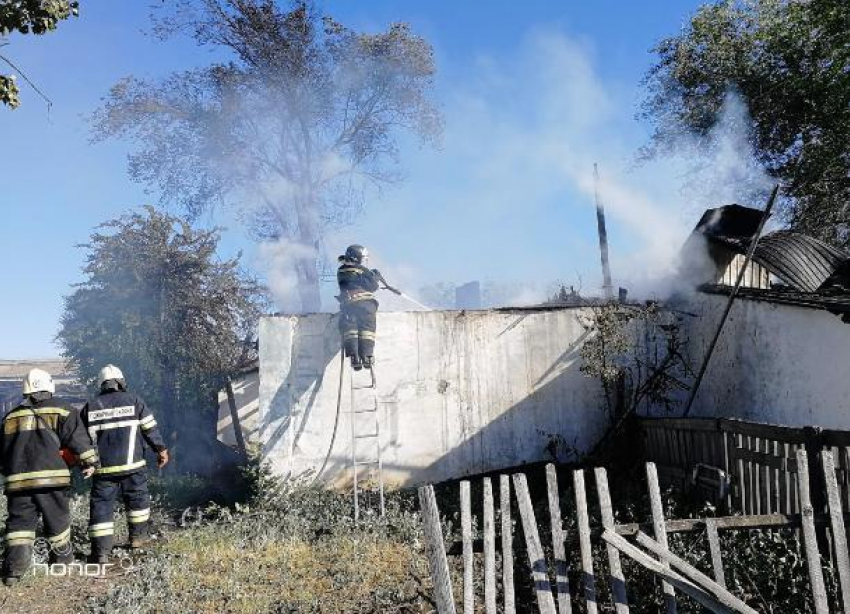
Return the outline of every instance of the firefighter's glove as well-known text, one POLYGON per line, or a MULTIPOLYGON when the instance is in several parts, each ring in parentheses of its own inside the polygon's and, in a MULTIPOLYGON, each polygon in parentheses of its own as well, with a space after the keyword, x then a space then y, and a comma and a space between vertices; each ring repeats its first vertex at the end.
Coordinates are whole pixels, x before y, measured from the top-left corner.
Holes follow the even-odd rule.
POLYGON ((81 473, 84 479, 88 479, 91 478, 94 473, 96 469, 96 467, 92 465, 86 467, 81 469, 81 473))
POLYGON ((167 449, 162 449, 157 452, 157 467, 160 468, 164 467, 169 461, 169 454, 167 449))

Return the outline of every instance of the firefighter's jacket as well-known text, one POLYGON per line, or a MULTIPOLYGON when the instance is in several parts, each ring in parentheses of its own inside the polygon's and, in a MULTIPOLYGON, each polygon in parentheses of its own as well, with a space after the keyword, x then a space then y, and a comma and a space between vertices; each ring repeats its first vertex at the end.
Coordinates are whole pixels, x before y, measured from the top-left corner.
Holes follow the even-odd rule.
POLYGON ((61 454, 62 448, 66 448, 76 455, 84 466, 98 466, 98 455, 82 423, 79 411, 68 403, 55 398, 36 401, 27 399, 3 418, 0 439, 0 469, 5 479, 6 489, 8 493, 37 489, 69 486, 71 482, 69 468, 61 454))
POLYGON ((343 305, 364 300, 373 300, 377 302, 374 293, 379 289, 379 283, 373 271, 359 264, 344 260, 337 273, 337 278, 341 293, 341 300, 343 305))
POLYGON ((101 460, 101 466, 95 471, 95 476, 116 476, 127 475, 143 469, 146 464, 144 457, 144 447, 145 443, 158 452, 166 448, 161 437, 154 417, 143 400, 135 394, 125 391, 111 391, 102 393, 87 404, 82 411, 82 419, 92 439, 95 443, 101 460))

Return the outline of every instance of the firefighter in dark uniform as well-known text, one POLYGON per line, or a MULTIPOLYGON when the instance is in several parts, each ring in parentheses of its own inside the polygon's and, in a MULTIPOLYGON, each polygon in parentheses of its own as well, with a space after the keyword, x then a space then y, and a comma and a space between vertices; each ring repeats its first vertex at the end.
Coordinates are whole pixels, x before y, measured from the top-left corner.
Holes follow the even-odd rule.
POLYGON ((338 270, 337 277, 340 290, 339 300, 341 304, 340 331, 342 335, 345 355, 350 357, 352 366, 356 371, 364 367, 371 369, 373 364, 376 333, 376 318, 378 302, 374 295, 382 282, 386 287, 386 283, 379 271, 367 268, 368 252, 366 248, 360 245, 351 245, 339 259, 341 265, 338 270))
POLYGON ((4 581, 8 586, 20 579, 30 567, 39 513, 43 519, 45 532, 50 548, 50 562, 64 564, 73 563, 69 503, 70 472, 63 455, 69 456, 68 451, 77 457, 83 468, 83 477, 90 477, 98 464, 98 456, 76 409, 68 403, 54 398, 55 386, 50 375, 42 369, 32 369, 23 380, 23 402, 4 417, 0 434, 0 468, 4 477, 8 508, 5 541, 4 581))
POLYGON ((82 409, 82 419, 97 447, 102 465, 95 472, 91 491, 89 531, 91 543, 91 562, 105 564, 112 549, 114 532, 114 503, 120 491, 126 509, 131 549, 142 548, 149 540, 150 497, 147 485, 144 452, 146 443, 157 453, 157 467, 163 467, 169 460, 168 451, 160 435, 155 418, 140 397, 127 391, 123 373, 115 365, 106 365, 99 373, 100 394, 82 409))

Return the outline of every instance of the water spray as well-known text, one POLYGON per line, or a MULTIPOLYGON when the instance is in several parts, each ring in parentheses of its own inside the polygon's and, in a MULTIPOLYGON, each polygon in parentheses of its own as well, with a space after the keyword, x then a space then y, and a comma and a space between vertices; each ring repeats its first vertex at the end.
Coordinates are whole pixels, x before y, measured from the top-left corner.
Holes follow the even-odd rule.
POLYGON ((399 296, 420 307, 425 310, 429 311, 433 310, 433 309, 421 303, 407 294, 389 285, 380 273, 378 273, 378 277, 379 281, 383 283, 383 289, 390 291, 399 296))

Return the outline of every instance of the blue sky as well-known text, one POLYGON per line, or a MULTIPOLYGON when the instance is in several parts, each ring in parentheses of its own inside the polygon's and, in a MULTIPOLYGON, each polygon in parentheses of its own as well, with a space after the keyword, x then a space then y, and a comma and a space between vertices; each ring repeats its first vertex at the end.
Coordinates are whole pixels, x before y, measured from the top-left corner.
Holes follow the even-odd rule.
MULTIPOLYGON (((380 30, 393 21, 407 21, 435 47, 438 69, 436 96, 446 115, 446 142, 439 152, 405 143, 401 155, 406 181, 372 197, 356 226, 331 233, 326 242, 331 253, 354 240, 369 245, 390 280, 410 290, 439 281, 462 282, 473 279, 532 284, 530 295, 556 282, 582 285, 583 292, 595 293, 600 285, 591 176, 593 161, 600 162, 609 216, 615 282, 639 286, 661 267, 697 212, 682 203, 669 167, 633 170, 632 157, 649 130, 634 120, 641 95, 639 81, 654 58, 649 51, 655 40, 676 33, 700 2, 659 0, 580 2, 576 1, 390 0, 356 2, 326 0, 318 5, 354 29, 380 30)), ((15 111, 0 109, 0 220, 6 293, 0 305, 0 358, 44 357, 59 354, 53 343, 62 309, 62 299, 79 280, 84 251, 78 248, 97 224, 157 198, 127 178, 125 145, 113 142, 90 145, 86 119, 112 84, 124 75, 155 77, 210 61, 210 52, 182 39, 163 43, 146 36, 149 2, 141 0, 84 0, 80 16, 43 38, 12 35, 2 52, 19 65, 55 103, 50 113, 34 91, 22 83, 23 106, 15 111)), ((244 249, 247 266, 266 276, 271 265, 246 237, 231 213, 201 221, 227 226, 222 256, 244 249)))

